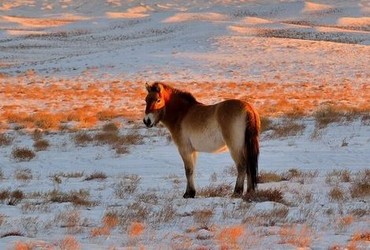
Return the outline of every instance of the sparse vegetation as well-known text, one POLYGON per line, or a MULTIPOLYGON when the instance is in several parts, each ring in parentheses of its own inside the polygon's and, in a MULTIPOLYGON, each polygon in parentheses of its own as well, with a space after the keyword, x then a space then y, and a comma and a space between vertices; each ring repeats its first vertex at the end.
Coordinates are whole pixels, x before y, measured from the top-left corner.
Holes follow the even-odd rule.
POLYGON ((98 180, 103 180, 107 178, 107 175, 105 173, 101 172, 95 172, 91 174, 84 179, 85 181, 98 180))
POLYGON ((12 156, 15 160, 20 161, 29 161, 35 157, 36 155, 33 151, 25 147, 17 147, 12 150, 12 156))
POLYGON ((282 191, 277 189, 268 189, 264 190, 258 190, 254 192, 246 193, 243 197, 243 199, 247 202, 260 202, 271 201, 284 204, 286 203, 284 200, 282 191))
POLYGON ((0 147, 4 146, 8 146, 12 143, 13 139, 13 138, 6 134, 0 134, 0 147))
POLYGON ((279 123, 271 125, 270 130, 272 130, 272 132, 270 136, 272 138, 279 138, 283 137, 294 136, 302 134, 306 126, 302 123, 298 123, 291 119, 286 119, 279 123))
POLYGON ((338 201, 336 202, 343 201, 345 197, 345 193, 344 192, 340 187, 336 186, 332 188, 331 187, 331 191, 330 189, 328 196, 329 194, 329 199, 332 201, 338 201))
POLYGON ((226 184, 221 184, 217 185, 211 184, 211 185, 201 188, 197 191, 197 195, 201 197, 226 197, 231 195, 232 193, 232 188, 230 185, 226 184))
POLYGON ((78 191, 73 191, 67 192, 69 193, 59 191, 54 189, 55 190, 53 190, 47 194, 47 199, 51 202, 62 203, 69 202, 76 206, 88 206, 86 207, 94 206, 98 203, 90 200, 89 201, 90 195, 90 194, 87 190, 81 189, 78 191))
POLYGON ((25 196, 22 190, 17 189, 13 191, 7 190, 1 190, 0 193, 0 200, 8 205, 14 206, 18 204, 25 196))
POLYGON ((359 172, 356 177, 351 184, 350 191, 352 199, 353 198, 362 198, 370 196, 370 170, 366 170, 359 172))
POLYGON ((115 194, 117 198, 122 199, 126 197, 126 196, 134 193, 137 189, 140 183, 141 178, 137 175, 125 175, 120 178, 119 182, 114 185, 114 194, 115 194))
POLYGON ((35 149, 35 151, 43 151, 47 150, 50 145, 48 141, 44 139, 40 139, 40 140, 35 141, 33 145, 33 146, 35 149))
POLYGON ((302 248, 303 247, 308 248, 306 247, 310 247, 312 240, 312 234, 311 230, 308 226, 304 225, 300 226, 296 225, 290 225, 283 227, 280 230, 279 234, 281 239, 280 242, 282 244, 290 244, 294 246, 302 248))
POLYGON ((33 177, 31 169, 25 168, 23 169, 17 169, 15 172, 15 179, 17 180, 24 181, 28 181, 32 180, 33 177))

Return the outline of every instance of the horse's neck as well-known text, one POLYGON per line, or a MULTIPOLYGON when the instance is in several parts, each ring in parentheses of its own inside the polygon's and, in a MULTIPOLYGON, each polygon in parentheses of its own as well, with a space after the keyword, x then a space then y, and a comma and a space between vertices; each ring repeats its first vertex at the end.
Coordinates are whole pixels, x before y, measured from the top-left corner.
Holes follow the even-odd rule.
POLYGON ((191 107, 195 105, 197 103, 193 103, 189 102, 185 99, 180 96, 175 96, 179 94, 173 94, 174 96, 170 98, 170 99, 166 105, 166 109, 164 117, 162 120, 163 123, 171 132, 179 128, 180 123, 191 107))

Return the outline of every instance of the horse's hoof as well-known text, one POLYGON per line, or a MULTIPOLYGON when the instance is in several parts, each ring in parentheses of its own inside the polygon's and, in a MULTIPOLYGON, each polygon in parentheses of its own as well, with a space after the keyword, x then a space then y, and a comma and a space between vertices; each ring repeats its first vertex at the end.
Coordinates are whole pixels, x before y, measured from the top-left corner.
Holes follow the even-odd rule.
POLYGON ((190 193, 186 192, 183 196, 183 198, 187 199, 188 198, 194 198, 195 196, 195 192, 188 192, 190 193))

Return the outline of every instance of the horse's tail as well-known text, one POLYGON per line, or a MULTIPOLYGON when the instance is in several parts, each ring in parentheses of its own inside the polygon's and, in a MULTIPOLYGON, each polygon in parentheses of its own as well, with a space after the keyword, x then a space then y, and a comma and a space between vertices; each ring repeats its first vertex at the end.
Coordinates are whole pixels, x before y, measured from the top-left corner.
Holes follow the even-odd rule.
POLYGON ((252 109, 247 116, 247 123, 245 133, 245 145, 246 169, 247 175, 250 176, 252 183, 253 191, 257 186, 258 167, 259 147, 259 141, 260 123, 260 119, 258 113, 252 109))

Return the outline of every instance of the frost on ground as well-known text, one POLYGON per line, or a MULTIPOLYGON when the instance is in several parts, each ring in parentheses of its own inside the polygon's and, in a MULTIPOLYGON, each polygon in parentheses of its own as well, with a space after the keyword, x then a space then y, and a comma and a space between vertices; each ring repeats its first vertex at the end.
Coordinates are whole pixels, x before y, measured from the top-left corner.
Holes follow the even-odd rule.
POLYGON ((94 0, 55 1, 49 0, 3 0, 0 4, 0 249, 121 249, 130 248, 159 249, 368 249, 370 240, 369 154, 370 150, 369 80, 370 8, 368 1, 237 1, 215 0, 211 1, 149 0, 138 1, 94 0), (196 180, 198 193, 195 199, 186 200, 182 198, 185 186, 185 176, 181 160, 165 128, 145 129, 141 123, 145 93, 145 81, 164 81, 193 93, 198 100, 207 104, 229 98, 238 98, 250 101, 261 112, 264 131, 261 136, 260 172, 258 193, 239 199, 230 198, 236 177, 235 168, 228 153, 215 155, 201 154, 198 161, 196 180))
POLYGON ((218 154, 201 154, 198 162, 196 179, 198 194, 195 199, 182 199, 186 181, 181 160, 174 146, 163 129, 147 130, 141 126, 125 124, 117 131, 111 123, 96 131, 79 132, 35 133, 10 132, 2 135, 0 197, 1 248, 25 244, 29 246, 58 247, 63 249, 65 244, 86 249, 141 247, 152 249, 196 249, 200 248, 215 249, 226 247, 233 249, 272 248, 282 249, 300 247, 324 249, 337 246, 344 247, 355 246, 362 250, 369 246, 369 191, 370 176, 368 161, 370 127, 358 119, 348 124, 334 123, 327 128, 321 129, 319 138, 312 138, 316 126, 312 119, 302 121, 305 128, 295 135, 273 137, 275 127, 262 133, 258 197, 245 196, 244 200, 231 198, 236 176, 236 170, 228 153, 218 154), (24 148, 36 153, 32 159, 13 155, 14 150, 24 148), (127 151, 116 151, 113 135, 120 137, 122 147, 127 146, 127 151), (36 150, 35 141, 45 140, 50 145, 44 150, 36 150))

